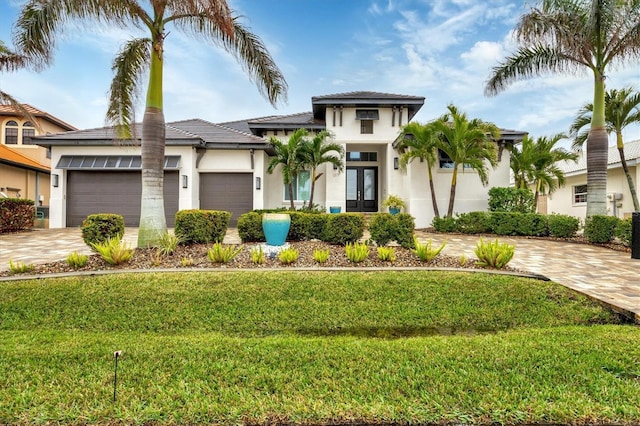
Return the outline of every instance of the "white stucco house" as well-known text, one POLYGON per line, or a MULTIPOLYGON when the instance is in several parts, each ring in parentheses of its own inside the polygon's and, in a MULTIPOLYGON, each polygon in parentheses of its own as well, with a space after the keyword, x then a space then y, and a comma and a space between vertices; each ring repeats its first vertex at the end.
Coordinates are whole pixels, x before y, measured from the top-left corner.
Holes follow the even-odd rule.
MULTIPOLYGON (((556 213, 569 215, 585 219, 587 202, 587 180, 586 151, 580 151, 578 162, 562 162, 557 164, 565 175, 566 180, 565 185, 546 197, 546 210, 543 206, 542 213, 556 213)), ((616 146, 611 146, 608 153, 607 190, 607 214, 621 218, 631 217, 634 208, 627 180, 622 167, 619 153, 616 146)), ((636 187, 636 191, 640 190, 638 186, 640 179, 640 140, 625 143, 625 158, 636 187)))
MULTIPOLYGON (((198 208, 232 211, 232 226, 240 214, 255 209, 289 207, 289 199, 278 168, 272 175, 265 172, 272 149, 268 141, 273 136, 286 140, 297 128, 305 128, 312 134, 326 129, 334 135, 333 141, 345 146, 345 171, 340 173, 329 165, 320 170, 325 175, 317 182, 314 202, 326 207, 337 206, 344 212, 378 212, 385 197, 390 193, 401 197, 407 202, 407 211, 415 217, 417 228, 430 226, 433 216, 425 163, 413 162, 405 173, 398 168, 399 154, 394 146, 404 124, 412 120, 424 103, 424 97, 371 92, 352 92, 312 97, 312 111, 293 115, 275 116, 216 124, 199 119, 170 122, 166 124, 165 179, 165 206, 168 225, 172 227, 177 210, 198 208)), ((123 214, 127 226, 138 226, 141 186, 139 141, 124 143, 115 141, 112 128, 99 128, 64 133, 37 138, 37 143, 51 149, 52 175, 50 227, 71 227, 80 225, 88 214, 102 212, 123 214)), ((475 172, 465 169, 460 172, 455 206, 456 213, 487 209, 487 192, 491 186, 509 186, 509 154, 505 147, 522 139, 524 132, 503 131, 499 144, 500 164, 490 172, 489 187, 483 187, 475 172)), ((444 212, 448 201, 451 173, 447 158, 441 158, 434 174, 440 208, 444 212)), ((309 192, 309 182, 303 174, 295 186, 296 205, 302 206, 309 192)))

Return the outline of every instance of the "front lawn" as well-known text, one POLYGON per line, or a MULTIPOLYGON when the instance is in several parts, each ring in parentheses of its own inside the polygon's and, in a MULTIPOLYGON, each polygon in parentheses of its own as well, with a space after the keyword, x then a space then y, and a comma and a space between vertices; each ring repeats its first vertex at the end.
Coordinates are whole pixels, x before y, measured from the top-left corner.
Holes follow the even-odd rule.
POLYGON ((429 272, 288 272, 224 272, 122 275, 9 282, 0 283, 0 423, 21 424, 60 422, 75 424, 145 423, 174 424, 215 423, 427 422, 488 423, 637 423, 640 419, 640 332, 635 326, 619 324, 620 318, 596 304, 554 283, 488 274, 429 272), (119 363, 117 401, 113 402, 113 352, 123 350, 119 363))

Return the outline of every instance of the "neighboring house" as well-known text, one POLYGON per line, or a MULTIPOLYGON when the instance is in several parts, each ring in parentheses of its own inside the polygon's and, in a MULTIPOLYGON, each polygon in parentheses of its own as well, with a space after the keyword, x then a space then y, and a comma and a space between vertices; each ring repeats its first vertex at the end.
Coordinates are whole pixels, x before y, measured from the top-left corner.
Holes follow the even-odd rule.
MULTIPOLYGON (((546 210, 541 213, 554 213, 565 214, 585 219, 586 215, 587 181, 586 152, 581 151, 578 162, 562 162, 558 164, 561 169, 565 174, 566 180, 565 185, 546 197, 546 210)), ((621 218, 630 217, 634 209, 626 177, 623 171, 617 146, 609 147, 608 156, 607 191, 608 214, 621 218)), ((640 174, 640 140, 625 143, 625 158, 634 182, 637 191, 639 190, 640 174)))
POLYGON ((24 103, 23 107, 29 111, 38 122, 34 124, 25 118, 16 114, 14 108, 9 105, 0 105, 0 191, 10 197, 20 197, 34 200, 37 206, 49 206, 50 180, 50 156, 48 150, 33 143, 32 137, 48 133, 58 133, 76 129, 74 127, 51 115, 24 103))
MULTIPOLYGON (((387 194, 400 195, 407 203, 407 209, 416 219, 417 227, 429 226, 433 217, 425 165, 418 162, 411 164, 405 174, 398 167, 398 153, 394 147, 403 126, 411 120, 423 105, 424 97, 369 92, 353 92, 341 94, 312 97, 312 112, 216 124, 200 119, 187 120, 167 123, 165 159, 165 209, 169 226, 173 226, 175 211, 196 208, 232 211, 232 226, 240 214, 255 209, 286 207, 290 205, 279 167, 272 175, 265 172, 273 149, 268 142, 271 136, 287 140, 295 129, 306 128, 312 135, 322 130, 330 131, 334 136, 333 141, 345 145, 345 172, 340 173, 331 166, 321 166, 322 176, 316 185, 315 202, 326 207, 336 206, 347 212, 377 212, 387 194)), ((51 190, 51 227, 79 226, 88 213, 113 212, 124 215, 126 226, 137 226, 139 217, 141 182, 139 141, 124 143, 115 142, 112 128, 102 128, 70 132, 38 138, 37 144, 51 148, 53 172, 60 184, 51 190)), ((487 209, 487 188, 482 186, 474 171, 465 170, 460 172, 456 202, 456 212, 487 209)), ((490 173, 490 186, 509 186, 509 153, 504 147, 522 139, 523 132, 506 131, 498 142, 502 158, 497 168, 490 173)), ((451 174, 450 163, 442 157, 434 173, 442 211, 448 202, 451 174)), ((303 172, 295 182, 294 197, 296 206, 303 206, 309 191, 309 178, 303 172)))

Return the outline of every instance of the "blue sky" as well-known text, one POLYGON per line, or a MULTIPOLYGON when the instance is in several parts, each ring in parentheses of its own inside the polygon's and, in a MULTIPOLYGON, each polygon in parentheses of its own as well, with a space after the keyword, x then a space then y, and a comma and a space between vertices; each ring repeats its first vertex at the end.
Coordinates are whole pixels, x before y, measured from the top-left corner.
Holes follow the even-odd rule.
MULTIPOLYGON (((587 74, 572 76, 551 75, 516 83, 495 97, 484 97, 483 90, 491 69, 513 49, 510 32, 527 6, 525 1, 495 0, 229 0, 231 7, 244 17, 243 22, 264 41, 289 84, 288 102, 275 109, 261 96, 235 59, 217 47, 212 47, 172 29, 165 44, 165 114, 167 122, 196 117, 216 122, 311 111, 311 96, 365 90, 427 97, 425 103, 415 120, 426 122, 444 113, 447 105, 452 102, 471 117, 491 121, 504 128, 528 131, 534 138, 566 131, 577 111, 584 103, 592 101, 592 78, 587 74)), ((0 88, 24 102, 46 111, 80 128, 101 127, 104 123, 107 91, 111 80, 111 61, 124 41, 135 34, 135 30, 83 28, 68 27, 58 45, 55 64, 43 72, 24 71, 0 75, 0 88)), ((0 39, 10 43, 11 27, 23 2, 19 0, 0 0, 0 39)), ((640 91, 640 70, 637 64, 609 73, 607 84, 611 89, 632 85, 640 91)), ((640 139, 640 126, 625 132, 626 140, 640 139)))

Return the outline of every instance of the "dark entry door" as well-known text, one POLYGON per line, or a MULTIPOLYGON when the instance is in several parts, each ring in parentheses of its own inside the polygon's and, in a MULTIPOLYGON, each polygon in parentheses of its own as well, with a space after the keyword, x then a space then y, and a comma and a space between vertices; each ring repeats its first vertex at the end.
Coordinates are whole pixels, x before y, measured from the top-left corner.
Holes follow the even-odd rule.
POLYGON ((346 212, 378 212, 378 186, 377 181, 378 167, 347 167, 346 174, 346 212))

